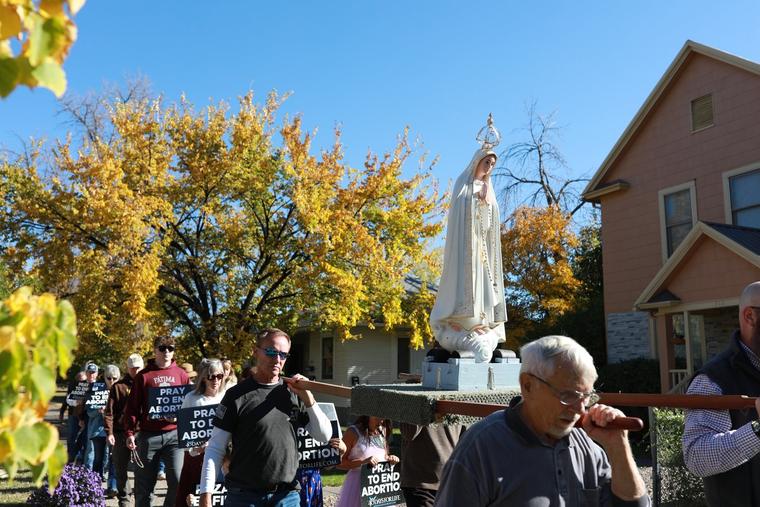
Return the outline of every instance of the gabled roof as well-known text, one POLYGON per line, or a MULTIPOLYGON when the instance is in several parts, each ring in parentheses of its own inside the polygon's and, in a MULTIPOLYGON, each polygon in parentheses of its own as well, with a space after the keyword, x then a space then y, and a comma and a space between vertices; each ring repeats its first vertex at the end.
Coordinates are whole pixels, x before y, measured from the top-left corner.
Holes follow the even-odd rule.
POLYGON ((760 76, 760 64, 736 56, 692 41, 688 39, 684 45, 633 118, 582 193, 582 198, 586 200, 593 200, 600 195, 595 192, 599 183, 632 138, 660 98, 676 77, 684 64, 692 53, 696 53, 726 63, 760 76))
POLYGON ((679 267, 686 256, 695 246, 700 237, 707 236, 750 263, 760 268, 760 229, 738 226, 705 222, 697 222, 675 251, 650 282, 634 304, 635 309, 644 310, 663 306, 679 302, 679 298, 668 291, 663 285, 674 271, 679 267))
POLYGON ((760 229, 733 225, 705 222, 705 224, 714 229, 731 240, 757 255, 760 255, 760 229))

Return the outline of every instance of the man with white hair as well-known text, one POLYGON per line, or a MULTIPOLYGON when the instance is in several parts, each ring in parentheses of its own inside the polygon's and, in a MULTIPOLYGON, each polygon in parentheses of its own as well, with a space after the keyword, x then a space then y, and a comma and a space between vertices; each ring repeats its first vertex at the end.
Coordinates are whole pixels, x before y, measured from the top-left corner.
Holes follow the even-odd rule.
POLYGON ((520 401, 507 409, 494 413, 471 427, 461 439, 444 469, 435 505, 444 507, 455 506, 537 506, 628 505, 645 506, 650 504, 645 485, 635 465, 625 430, 605 428, 609 422, 624 415, 620 410, 594 403, 599 399, 592 387, 598 376, 591 355, 573 339, 562 336, 547 336, 521 347, 520 401), (574 426, 583 417, 583 430, 574 426))
MULTIPOLYGON (((703 478, 707 503, 711 506, 758 506, 760 502, 760 398, 755 403, 755 409, 727 410, 687 410, 683 439, 683 451, 686 465, 691 472, 703 478)), ((708 395, 745 395, 755 397, 760 396, 760 280, 748 285, 741 294, 739 304, 739 329, 735 331, 727 348, 700 369, 690 384, 686 393, 708 395)))

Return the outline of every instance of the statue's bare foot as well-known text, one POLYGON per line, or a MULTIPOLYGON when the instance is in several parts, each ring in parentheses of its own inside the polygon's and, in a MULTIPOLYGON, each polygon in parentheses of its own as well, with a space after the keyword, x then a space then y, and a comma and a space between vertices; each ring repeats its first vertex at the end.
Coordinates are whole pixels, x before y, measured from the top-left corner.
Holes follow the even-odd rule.
POLYGON ((493 348, 491 348, 490 338, 488 339, 476 331, 472 331, 463 338, 462 340, 465 350, 469 350, 473 352, 476 363, 489 362, 491 359, 493 348))

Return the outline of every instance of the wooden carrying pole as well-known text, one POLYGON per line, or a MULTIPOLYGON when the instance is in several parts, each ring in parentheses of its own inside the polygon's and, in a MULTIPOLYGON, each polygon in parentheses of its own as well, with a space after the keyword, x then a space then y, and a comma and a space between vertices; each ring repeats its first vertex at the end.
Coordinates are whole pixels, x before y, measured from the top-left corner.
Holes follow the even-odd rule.
POLYGON ((740 395, 688 395, 666 394, 626 393, 599 393, 600 397, 599 402, 611 406, 676 408, 724 410, 754 408, 756 398, 740 395))
MULTIPOLYGON (((650 407, 723 410, 738 409, 750 409, 755 407, 756 398, 740 395, 687 395, 665 394, 631 393, 599 393, 600 397, 599 402, 607 405, 619 407, 650 407)), ((506 405, 447 400, 437 400, 435 406, 435 412, 440 415, 451 414, 466 415, 476 417, 485 417, 496 411, 504 409, 506 405)), ((297 382, 299 387, 326 394, 347 398, 351 397, 351 388, 315 381, 301 380, 297 382)), ((644 427, 641 419, 630 417, 616 419, 609 427, 634 431, 639 431, 644 427)))
MULTIPOLYGON (((456 414, 473 416, 478 417, 485 417, 494 412, 505 408, 505 405, 467 402, 448 400, 437 400, 435 406, 437 414, 456 414)), ((614 420, 607 424, 607 428, 635 431, 641 431, 643 428, 643 420, 633 417, 622 417, 614 420)), ((575 425, 581 427, 583 419, 581 417, 575 425)))
MULTIPOLYGON (((297 380, 295 382, 298 388, 303 388, 312 391, 345 398, 351 398, 351 394, 352 388, 343 386, 308 380, 297 380)), ((279 377, 288 380, 292 380, 291 377, 287 377, 282 375, 279 377)))

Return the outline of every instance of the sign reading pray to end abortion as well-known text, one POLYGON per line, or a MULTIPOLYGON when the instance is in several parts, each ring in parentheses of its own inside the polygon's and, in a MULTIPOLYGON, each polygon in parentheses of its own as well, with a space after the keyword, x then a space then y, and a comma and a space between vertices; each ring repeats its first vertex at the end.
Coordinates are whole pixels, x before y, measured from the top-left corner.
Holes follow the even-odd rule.
MULTIPOLYGON (((210 493, 211 495, 210 506, 221 506, 225 505, 226 495, 227 491, 223 483, 217 483, 212 491, 210 493)), ((187 495, 191 497, 189 505, 196 507, 200 505, 200 485, 196 485, 194 495, 187 495)))
POLYGON ((90 387, 86 394, 85 401, 85 405, 87 409, 102 409, 106 406, 109 394, 106 384, 101 382, 95 382, 89 385, 90 387))
POLYGON ((148 419, 152 420, 176 417, 181 407, 185 394, 194 386, 190 385, 179 385, 181 386, 148 387, 148 419))
POLYGON ((381 462, 374 466, 363 465, 361 469, 361 507, 388 507, 402 504, 404 500, 400 485, 400 474, 396 469, 396 465, 385 462, 381 462))
POLYGON ((86 397, 89 389, 90 383, 86 381, 81 381, 77 383, 77 384, 69 395, 72 400, 84 400, 86 397))
POLYGON ((189 448, 201 446, 210 439, 213 426, 212 422, 215 414, 215 410, 218 404, 185 408, 179 409, 177 420, 177 429, 179 442, 178 448, 189 448))
MULTIPOLYGON (((299 468, 323 468, 339 464, 341 460, 339 449, 331 447, 328 443, 318 442, 311 437, 305 427, 299 426, 296 430, 297 434, 299 457, 299 468)), ((334 404, 330 403, 317 403, 330 421, 332 429, 332 438, 341 438, 341 432, 339 422, 334 404)))

